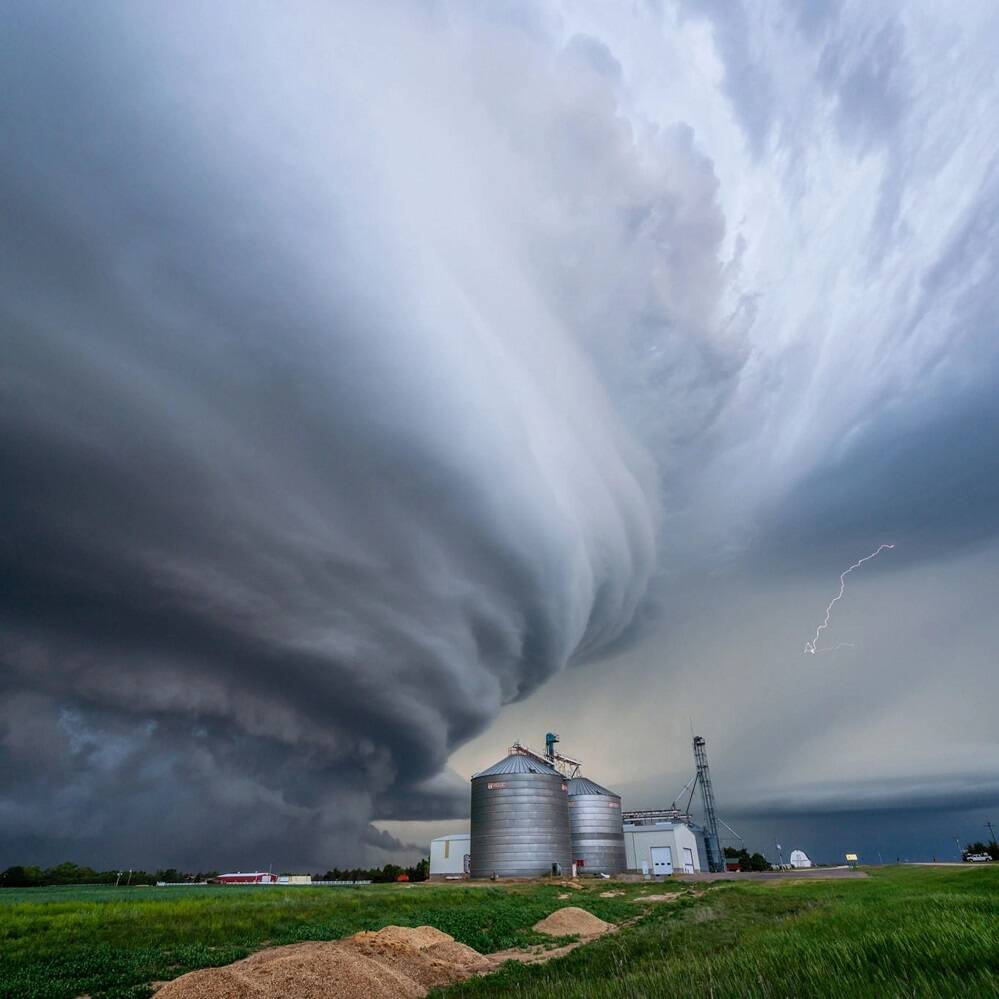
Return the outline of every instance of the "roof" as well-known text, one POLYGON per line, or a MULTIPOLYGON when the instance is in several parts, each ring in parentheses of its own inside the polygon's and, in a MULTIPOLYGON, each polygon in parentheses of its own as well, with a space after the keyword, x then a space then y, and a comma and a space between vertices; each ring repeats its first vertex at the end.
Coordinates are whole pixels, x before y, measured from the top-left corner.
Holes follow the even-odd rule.
POLYGON ((619 797, 615 793, 594 782, 585 777, 574 777, 568 781, 568 792, 570 797, 574 796, 589 795, 601 795, 619 797))
POLYGON ((552 766, 532 756, 521 753, 512 753, 490 767, 473 775, 473 779, 486 776, 513 774, 536 774, 562 776, 552 766))
POLYGON ((470 833, 466 832, 467 833, 459 833, 449 834, 433 838, 430 842, 438 842, 470 839, 470 833))

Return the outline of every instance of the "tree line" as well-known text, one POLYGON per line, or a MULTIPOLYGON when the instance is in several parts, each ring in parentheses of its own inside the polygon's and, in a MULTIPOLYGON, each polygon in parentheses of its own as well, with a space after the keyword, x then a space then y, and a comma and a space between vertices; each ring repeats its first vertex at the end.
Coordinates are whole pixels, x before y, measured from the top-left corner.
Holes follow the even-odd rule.
POLYGON ((217 876, 218 871, 194 872, 185 872, 174 869, 159 869, 154 872, 139 870, 113 870, 99 871, 87 866, 66 862, 47 868, 30 865, 17 865, 9 867, 0 873, 0 887, 33 887, 67 885, 117 885, 121 886, 154 885, 157 881, 172 882, 190 882, 205 881, 217 876))
POLYGON ((362 869, 358 868, 346 869, 335 868, 328 870, 323 874, 313 874, 313 880, 336 881, 346 881, 369 880, 375 883, 388 883, 397 881, 404 874, 409 881, 426 881, 429 876, 429 858, 423 858, 416 865, 405 867, 393 864, 386 864, 382 868, 362 869))
POLYGON ((745 848, 741 849, 726 846, 723 851, 726 861, 738 861, 741 871, 766 871, 771 870, 772 866, 763 855, 757 852, 750 854, 745 848))
MULTIPOLYGON (((93 868, 68 861, 48 868, 28 865, 14 865, 0 872, 0 887, 22 888, 29 887, 87 885, 133 886, 142 885, 154 885, 158 882, 175 883, 208 881, 218 876, 218 870, 187 872, 172 868, 148 872, 141 870, 114 870, 98 871, 93 868)), ((367 880, 377 883, 395 882, 404 874, 409 881, 426 881, 429 875, 429 858, 424 858, 410 868, 388 863, 380 868, 331 869, 322 874, 313 874, 314 880, 362 881, 367 880)))

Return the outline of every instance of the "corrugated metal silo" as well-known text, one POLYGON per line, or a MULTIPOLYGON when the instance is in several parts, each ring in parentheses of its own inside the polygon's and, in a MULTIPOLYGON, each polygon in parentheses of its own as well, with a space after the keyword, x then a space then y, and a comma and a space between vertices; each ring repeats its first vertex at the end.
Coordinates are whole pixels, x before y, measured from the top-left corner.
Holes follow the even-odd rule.
POLYGON ((534 756, 513 750, 506 758, 471 778, 471 818, 470 873, 472 878, 545 876, 551 873, 553 863, 558 863, 565 874, 569 874, 571 863, 571 843, 568 809, 567 781, 551 766, 534 756))
POLYGON ((627 867, 622 821, 620 796, 584 777, 576 777, 569 781, 568 799, 573 857, 573 861, 582 862, 580 873, 600 873, 615 874, 623 872, 627 867))

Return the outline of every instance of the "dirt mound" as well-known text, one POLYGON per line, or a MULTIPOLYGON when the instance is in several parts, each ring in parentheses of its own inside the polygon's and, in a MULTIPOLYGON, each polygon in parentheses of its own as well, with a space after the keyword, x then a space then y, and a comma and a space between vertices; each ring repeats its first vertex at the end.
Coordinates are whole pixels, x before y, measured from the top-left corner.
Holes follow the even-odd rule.
POLYGON ((605 891, 600 893, 600 897, 605 898, 612 898, 625 895, 625 891, 619 891, 611 890, 609 891, 605 891))
POLYGON ((449 935, 429 926, 413 928, 390 926, 374 933, 360 933, 345 941, 366 957, 401 971, 426 990, 461 979, 477 972, 489 970, 493 967, 492 963, 472 948, 457 942, 449 935))
POLYGON ((433 987, 447 984, 493 967, 493 963, 469 947, 456 942, 451 936, 428 926, 413 928, 390 926, 376 932, 364 932, 340 941, 297 944, 265 950, 225 967, 194 971, 169 983, 156 993, 158 999, 353 999, 420 999, 433 987))
POLYGON ((373 943, 392 949, 419 950, 438 945, 455 942, 451 936, 431 926, 407 927, 389 925, 378 931, 359 933, 348 939, 354 942, 373 943))
POLYGON ((612 924, 603 921, 586 910, 573 906, 559 909, 534 925, 533 929, 537 932, 553 936, 569 936, 592 937, 600 935, 614 928, 612 924))

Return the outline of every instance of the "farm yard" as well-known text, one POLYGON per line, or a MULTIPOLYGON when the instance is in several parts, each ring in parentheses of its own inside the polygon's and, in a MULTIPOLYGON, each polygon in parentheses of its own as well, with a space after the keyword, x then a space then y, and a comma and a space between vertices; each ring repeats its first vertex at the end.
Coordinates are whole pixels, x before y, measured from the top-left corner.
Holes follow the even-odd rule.
POLYGON ((193 970, 226 965, 266 948, 312 941, 333 941, 389 926, 434 927, 482 955, 504 954, 490 962, 495 970, 430 992, 434 999, 482 996, 548 997, 721 996, 795 997, 802 996, 984 996, 999 993, 999 870, 983 867, 896 867, 871 869, 868 879, 697 883, 587 882, 579 889, 556 883, 378 885, 350 888, 297 887, 85 888, 6 889, 0 895, 0 996, 4 999, 135 999, 152 995, 158 986, 193 970), (573 922, 555 916, 548 936, 532 929, 540 921, 570 906, 618 928, 571 950, 573 922))

